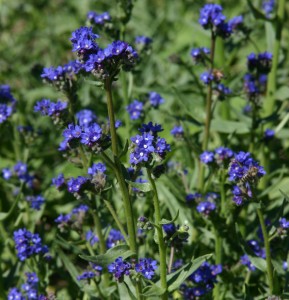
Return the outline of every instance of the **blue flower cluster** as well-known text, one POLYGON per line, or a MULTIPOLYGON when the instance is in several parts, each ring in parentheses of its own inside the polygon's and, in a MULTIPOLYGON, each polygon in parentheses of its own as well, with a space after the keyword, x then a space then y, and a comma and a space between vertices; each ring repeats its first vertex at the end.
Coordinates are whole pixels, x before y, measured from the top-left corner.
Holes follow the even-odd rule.
POLYGON ((64 140, 60 143, 59 147, 59 151, 65 151, 76 146, 80 143, 94 149, 99 150, 101 149, 101 144, 103 140, 103 134, 102 129, 97 123, 93 123, 89 125, 85 126, 74 125, 72 123, 68 125, 68 127, 63 132, 64 140))
POLYGON ((236 153, 232 159, 228 170, 229 180, 237 183, 237 185, 233 186, 232 192, 234 196, 233 200, 237 205, 241 205, 243 202, 245 200, 253 197, 252 188, 255 188, 257 183, 259 179, 265 175, 266 173, 263 167, 259 165, 259 163, 252 158, 250 152, 240 152, 236 153))
POLYGON ((176 138, 179 139, 183 137, 184 135, 184 130, 182 126, 174 126, 174 128, 170 131, 171 135, 172 135, 176 138))
POLYGON ((191 287, 186 284, 181 285, 181 290, 184 296, 184 299, 198 299, 198 297, 205 295, 211 291, 213 289, 214 285, 217 281, 216 276, 222 272, 222 266, 220 265, 211 265, 207 262, 204 262, 195 272, 190 275, 188 279, 191 281, 194 286, 192 287, 191 287))
MULTIPOLYGON (((247 243, 250 248, 254 253, 257 256, 262 258, 266 258, 265 251, 263 248, 261 248, 256 240, 249 240, 247 243)), ((248 255, 246 254, 242 256, 241 255, 240 261, 243 265, 247 266, 250 271, 255 271, 256 269, 256 268, 251 262, 248 255)))
POLYGON ((248 72, 244 77, 244 88, 248 96, 249 100, 254 101, 258 100, 259 96, 260 95, 265 92, 266 88, 267 78, 267 74, 270 72, 272 64, 272 58, 273 58, 272 54, 268 52, 264 52, 257 55, 254 52, 247 56, 247 60, 248 72))
POLYGON ((56 187, 58 189, 60 189, 66 186, 66 184, 65 179, 63 174, 62 173, 60 174, 56 177, 52 179, 52 185, 56 187))
POLYGON ((108 272, 113 274, 115 279, 120 282, 122 282, 124 278, 125 274, 127 276, 129 276, 132 268, 132 265, 129 263, 123 260, 122 257, 118 257, 115 261, 109 265, 108 266, 108 272))
POLYGON ((225 22, 226 18, 223 14, 223 9, 220 5, 216 4, 207 4, 203 6, 203 7, 200 11, 200 15, 199 22, 202 27, 206 29, 211 29, 214 33, 214 34, 219 36, 223 38, 225 38, 229 37, 232 33, 238 26, 238 25, 242 23, 243 20, 241 16, 236 17, 227 23, 225 22))
POLYGON ((81 27, 73 32, 71 40, 73 47, 73 51, 76 51, 82 60, 82 68, 87 72, 91 72, 98 78, 103 80, 104 79, 112 76, 113 77, 117 74, 120 68, 127 70, 131 69, 134 65, 138 57, 137 53, 131 46, 126 43, 122 41, 115 41, 110 44, 105 48, 101 49, 95 41, 99 36, 92 32, 92 28, 85 27, 81 27))
POLYGON ((45 200, 45 198, 43 196, 39 195, 35 196, 28 196, 26 197, 26 201, 29 203, 31 208, 36 210, 40 210, 41 206, 44 204, 45 200))
POLYGON ((216 204, 213 202, 208 201, 204 201, 200 203, 199 203, 196 209, 197 209, 197 211, 205 216, 211 215, 209 214, 216 209, 216 204))
POLYGON ((67 225, 76 225, 76 227, 79 227, 83 222, 83 220, 85 216, 89 209, 90 208, 86 205, 80 205, 72 210, 71 213, 64 215, 62 214, 58 216, 55 220, 55 222, 59 224, 58 226, 61 230, 62 229, 69 226, 67 225))
POLYGON ((133 165, 138 165, 144 163, 148 163, 152 161, 154 155, 158 161, 163 159, 168 151, 170 151, 170 145, 166 143, 165 139, 158 137, 158 132, 163 130, 160 125, 156 124, 154 126, 151 122, 147 124, 144 124, 139 130, 142 134, 131 138, 134 148, 130 155, 130 163, 133 165))
POLYGON ((64 102, 59 100, 56 102, 52 102, 48 99, 43 99, 40 101, 38 101, 34 107, 34 111, 36 112, 40 112, 43 115, 49 116, 53 118, 54 119, 58 119, 62 113, 63 114, 66 111, 67 107, 67 102, 64 102))
POLYGON ((22 228, 24 229, 19 229, 16 231, 14 231, 14 237, 15 247, 17 251, 17 255, 21 262, 22 261, 23 261, 35 254, 40 254, 40 253, 44 254, 48 252, 48 247, 44 245, 42 245, 42 241, 39 235, 38 234, 34 234, 27 230, 28 229, 22 228))
POLYGON ((83 109, 76 113, 76 115, 75 115, 78 125, 83 126, 88 126, 92 124, 92 123, 96 121, 97 117, 93 111, 88 109, 83 109))
POLYGON ((138 119, 142 116, 143 110, 143 106, 145 105, 141 102, 137 100, 135 100, 127 106, 126 109, 130 116, 131 121, 132 120, 136 120, 138 119))
POLYGON ((145 278, 150 280, 155 275, 155 271, 157 268, 157 261, 150 258, 140 258, 138 263, 135 266, 135 271, 142 274, 145 278))
POLYGON ((100 276, 103 269, 102 267, 93 263, 89 263, 89 270, 84 271, 81 275, 77 276, 77 280, 85 280, 93 278, 97 276, 100 276))
POLYGON ((5 180, 9 180, 13 178, 13 177, 18 179, 26 184, 28 188, 33 189, 34 187, 34 181, 35 177, 29 174, 27 164, 24 163, 20 161, 18 161, 14 166, 12 169, 8 168, 6 168, 2 169, 2 175, 5 180))
POLYGON ((99 238, 94 234, 92 230, 88 230, 85 237, 86 237, 86 239, 91 245, 92 246, 99 242, 99 238))
POLYGON ((111 17, 109 13, 107 12, 102 13, 98 13, 93 11, 91 11, 87 13, 87 19, 93 24, 99 25, 103 25, 111 20, 111 17))
POLYGON ((275 7, 276 1, 274 0, 263 0, 262 4, 262 8, 268 18, 273 12, 275 7))
POLYGON ((13 288, 9 291, 7 299, 10 300, 43 300, 47 299, 45 296, 38 293, 38 284, 39 280, 36 274, 37 273, 25 273, 25 274, 27 278, 26 282, 21 286, 21 291, 17 288, 13 288))
POLYGON ((173 246, 178 249, 180 249, 183 247, 184 243, 186 243, 189 236, 188 232, 187 232, 189 228, 186 225, 182 226, 177 225, 177 226, 172 223, 170 224, 164 224, 162 227, 166 235, 164 239, 168 244, 173 246))
POLYGON ((113 274, 116 280, 120 282, 122 282, 124 278, 124 276, 129 276, 132 270, 134 270, 138 273, 143 275, 145 278, 150 280, 155 275, 155 271, 157 268, 157 261, 153 260, 149 258, 140 258, 138 262, 136 264, 132 264, 128 262, 123 260, 122 257, 118 257, 114 262, 109 265, 108 266, 108 271, 113 274))
POLYGON ((10 86, 8 85, 0 85, 0 124, 7 120, 12 114, 14 110, 16 105, 16 101, 14 97, 12 96, 10 86))
POLYGON ((44 68, 41 77, 45 81, 52 84, 52 83, 56 84, 56 86, 60 87, 62 86, 64 81, 67 80, 71 80, 76 77, 74 75, 78 74, 81 69, 82 65, 81 64, 78 60, 74 60, 76 61, 71 61, 68 63, 62 66, 44 68))
POLYGON ((233 157, 234 152, 230 149, 225 147, 219 147, 212 151, 205 151, 200 155, 200 159, 204 164, 211 165, 217 164, 219 166, 229 162, 230 158, 233 157))
POLYGON ((149 100, 152 107, 157 108, 159 107, 159 105, 164 103, 164 100, 161 95, 156 92, 153 91, 149 93, 149 100))
POLYGON ((112 228, 110 231, 106 241, 106 245, 108 249, 112 248, 119 244, 120 243, 124 242, 125 240, 123 236, 120 231, 112 228))
POLYGON ((199 63, 204 63, 207 58, 207 55, 210 54, 210 49, 209 49, 205 47, 202 47, 198 48, 193 48, 191 51, 191 55, 194 61, 194 62, 199 63))

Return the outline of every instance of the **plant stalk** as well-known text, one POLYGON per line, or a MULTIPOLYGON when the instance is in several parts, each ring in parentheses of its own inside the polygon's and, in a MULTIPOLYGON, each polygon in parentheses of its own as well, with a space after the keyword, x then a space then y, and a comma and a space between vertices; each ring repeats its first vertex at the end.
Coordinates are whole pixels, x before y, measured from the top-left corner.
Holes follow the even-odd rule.
POLYGON ((154 194, 153 198, 155 214, 155 221, 157 233, 160 259, 160 272, 161 286, 165 291, 165 292, 162 296, 162 300, 166 300, 168 299, 167 286, 167 282, 166 278, 167 274, 166 253, 166 246, 164 240, 162 227, 160 223, 161 221, 160 203, 159 202, 158 194, 155 182, 152 177, 152 176, 151 172, 149 168, 147 168, 147 172, 148 178, 153 190, 154 194))

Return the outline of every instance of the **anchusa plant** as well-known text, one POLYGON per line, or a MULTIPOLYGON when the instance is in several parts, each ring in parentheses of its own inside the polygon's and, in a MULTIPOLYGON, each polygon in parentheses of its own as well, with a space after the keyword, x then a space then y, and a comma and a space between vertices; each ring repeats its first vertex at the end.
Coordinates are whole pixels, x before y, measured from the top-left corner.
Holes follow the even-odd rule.
POLYGON ((0 299, 18 300, 79 299, 159 299, 163 300, 210 299, 288 299, 289 258, 288 147, 288 54, 284 37, 289 34, 285 17, 285 0, 275 1, 248 1, 246 8, 239 0, 233 5, 182 1, 174 2, 117 0, 113 6, 108 0, 84 4, 80 1, 67 2, 62 10, 58 1, 24 4, 17 0, 5 3, 1 20, 1 67, 0 104, 0 299))

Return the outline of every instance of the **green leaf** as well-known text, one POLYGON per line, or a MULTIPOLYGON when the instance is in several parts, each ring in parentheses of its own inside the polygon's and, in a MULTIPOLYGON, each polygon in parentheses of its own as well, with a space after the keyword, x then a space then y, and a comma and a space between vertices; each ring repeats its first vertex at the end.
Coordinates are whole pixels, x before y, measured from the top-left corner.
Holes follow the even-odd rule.
POLYGON ((248 124, 240 122, 230 121, 223 120, 219 119, 213 119, 211 124, 212 130, 223 133, 228 133, 245 134, 249 133, 250 129, 248 125, 248 124))
POLYGON ((119 158, 121 158, 126 155, 129 147, 129 143, 127 139, 125 144, 124 147, 119 155, 119 158))
POLYGON ((250 0, 247 0, 247 3, 255 18, 257 19, 261 19, 267 21, 272 21, 272 19, 268 19, 264 13, 263 13, 259 10, 255 8, 250 0))
POLYGON ((70 274, 74 282, 81 288, 83 287, 82 283, 76 279, 79 274, 78 270, 75 268, 75 264, 69 259, 67 255, 63 253, 59 248, 57 251, 57 253, 61 259, 63 263, 64 264, 66 269, 70 274))
POLYGON ((136 254, 130 250, 129 249, 128 245, 118 245, 113 248, 109 249, 105 254, 95 256, 79 255, 82 259, 93 262, 103 267, 107 267, 107 265, 115 261, 118 257, 123 257, 121 258, 125 259, 136 254))
POLYGON ((276 99, 283 101, 289 98, 289 87, 287 86, 283 86, 281 87, 277 90, 275 95, 276 99))
POLYGON ((151 184, 149 183, 138 183, 127 180, 125 181, 131 186, 138 189, 139 190, 143 192, 148 192, 152 190, 151 184))
POLYGON ((6 212, 0 212, 0 221, 3 221, 8 219, 13 213, 16 208, 19 201, 22 195, 23 183, 20 188, 19 192, 14 202, 10 208, 8 212, 4 213, 6 212))
POLYGON ((165 289, 155 284, 154 285, 148 286, 143 289, 143 293, 142 295, 146 297, 160 296, 164 294, 165 290, 165 289))
POLYGON ((287 194, 285 194, 281 189, 279 190, 282 195, 283 195, 287 202, 289 202, 289 198, 287 194))
POLYGON ((161 225, 171 224, 175 222, 177 219, 179 215, 179 211, 178 209, 176 216, 171 220, 162 219, 159 223, 161 225))
POLYGON ((203 256, 202 256, 195 259, 191 260, 191 262, 187 264, 180 269, 173 273, 168 275, 167 277, 168 287, 168 291, 171 292, 179 288, 179 287, 190 275, 200 267, 202 263, 208 259, 211 255, 212 254, 208 254, 203 256))
POLYGON ((103 82, 99 81, 95 81, 86 79, 84 81, 89 84, 92 85, 99 87, 103 86, 103 82))
POLYGON ((252 264, 261 271, 264 272, 266 272, 267 269, 266 260, 260 257, 254 256, 247 254, 252 264))

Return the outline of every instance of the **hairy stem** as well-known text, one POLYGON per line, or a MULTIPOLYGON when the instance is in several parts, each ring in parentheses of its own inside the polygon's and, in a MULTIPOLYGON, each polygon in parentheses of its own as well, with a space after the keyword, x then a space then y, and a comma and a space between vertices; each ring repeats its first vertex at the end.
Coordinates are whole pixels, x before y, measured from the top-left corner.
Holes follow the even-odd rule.
POLYGON ((164 240, 162 227, 160 223, 161 221, 160 203, 159 202, 158 194, 155 182, 152 177, 151 171, 147 168, 147 172, 148 178, 153 190, 154 194, 153 198, 155 214, 155 221, 157 233, 159 251, 160 261, 160 272, 161 286, 165 291, 165 292, 162 296, 162 300, 166 300, 168 299, 167 286, 167 282, 166 278, 167 274, 166 253, 166 246, 164 240))
MULTIPOLYGON (((210 82, 208 86, 208 90, 206 102, 206 113, 205 126, 204 137, 202 147, 203 151, 207 150, 210 136, 210 130, 212 115, 212 82, 210 82)), ((214 64, 215 49, 216 41, 216 37, 213 31, 212 31, 211 35, 210 64, 210 71, 213 72, 214 64)), ((199 173, 199 189, 202 193, 204 186, 204 177, 205 173, 204 164, 200 164, 199 173)))
POLYGON ((272 263, 271 256, 270 244, 268 234, 265 223, 263 214, 260 208, 258 208, 257 211, 257 213, 259 220, 261 228, 264 241, 264 242, 266 257, 267 272, 268 280, 269 285, 270 295, 273 295, 274 291, 274 284, 273 271, 273 267, 272 263))

